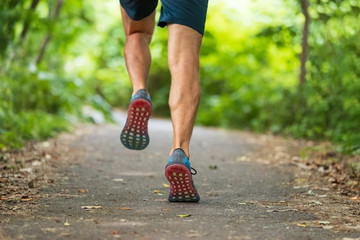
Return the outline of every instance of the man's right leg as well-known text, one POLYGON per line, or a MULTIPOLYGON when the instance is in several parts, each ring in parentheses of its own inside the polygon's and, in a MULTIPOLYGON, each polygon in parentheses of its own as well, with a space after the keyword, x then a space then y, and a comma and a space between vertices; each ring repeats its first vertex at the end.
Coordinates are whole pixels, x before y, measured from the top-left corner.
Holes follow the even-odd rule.
POLYGON ((133 89, 133 96, 139 89, 147 89, 147 82, 151 61, 151 56, 149 46, 152 36, 154 28, 155 20, 155 11, 148 16, 142 19, 137 21, 130 18, 122 6, 121 9, 123 24, 126 37, 125 51, 124 52, 126 64, 130 79, 132 83, 133 89))
POLYGON ((199 69, 199 53, 205 24, 208 0, 162 0, 162 9, 159 22, 159 26, 168 26, 168 61, 171 74, 171 87, 169 99, 169 103, 173 127, 173 143, 168 162, 165 169, 165 174, 170 184, 170 192, 168 200, 174 202, 196 202, 201 199, 195 187, 192 177, 197 172, 190 166, 189 155, 189 146, 198 106, 200 98, 199 69))
POLYGON ((196 115, 200 98, 200 89, 198 73, 199 69, 199 52, 202 39, 202 35, 192 28, 178 24, 168 24, 168 31, 169 35, 168 42, 168 58, 172 81, 170 93, 169 102, 173 127, 173 144, 170 153, 171 155, 165 170, 165 174, 170 183, 170 188, 169 201, 178 202, 196 202, 201 199, 195 187, 192 177, 191 166, 189 160, 189 146, 196 115))
MULTIPOLYGON (((147 127, 147 123, 150 116, 152 107, 150 98, 147 92, 147 82, 151 61, 151 57, 149 47, 154 29, 155 15, 155 9, 150 9, 151 12, 149 16, 142 17, 138 20, 133 20, 128 14, 124 7, 122 5, 121 9, 123 24, 126 37, 125 50, 124 52, 126 64, 129 75, 133 88, 132 98, 129 105, 127 121, 120 135, 120 139, 124 146, 130 149, 141 150, 145 148, 149 143, 149 137, 147 127)), ((129 10, 129 6, 136 2, 122 1, 122 4, 126 4, 127 9, 129 10)), ((135 9, 130 9, 134 14, 135 9)), ((157 7, 153 3, 152 7, 157 7)), ((141 10, 138 5, 138 10, 141 10)))

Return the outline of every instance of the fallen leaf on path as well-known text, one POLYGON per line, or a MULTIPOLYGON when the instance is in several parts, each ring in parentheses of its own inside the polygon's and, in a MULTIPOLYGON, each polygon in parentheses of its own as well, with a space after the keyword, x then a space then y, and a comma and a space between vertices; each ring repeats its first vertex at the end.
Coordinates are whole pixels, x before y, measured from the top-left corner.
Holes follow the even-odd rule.
POLYGON ((188 235, 187 233, 187 238, 196 238, 200 236, 202 236, 198 233, 189 233, 188 235))
POLYGON ((267 210, 265 211, 269 213, 274 212, 279 212, 279 211, 275 209, 273 210, 267 210))
POLYGON ((177 217, 184 218, 189 217, 192 215, 190 214, 181 214, 176 216, 179 216, 177 217))
POLYGON ((241 162, 249 162, 250 160, 250 158, 246 156, 244 156, 236 158, 236 161, 241 162))
POLYGON ((37 167, 41 165, 41 162, 39 161, 34 161, 30 164, 34 167, 37 167))
POLYGON ((171 187, 167 184, 163 183, 163 186, 167 188, 171 187))
POLYGON ((207 192, 207 195, 210 196, 219 196, 219 194, 215 192, 207 192))
POLYGON ((163 194, 162 190, 154 190, 153 193, 159 195, 163 195, 163 194))
POLYGON ((32 171, 32 168, 28 167, 29 168, 22 168, 18 171, 23 172, 32 173, 33 169, 32 171))
POLYGON ((86 193, 88 192, 84 189, 79 189, 78 192, 81 193, 86 193))
POLYGON ((213 164, 214 165, 210 165, 209 168, 209 169, 214 170, 218 169, 217 168, 217 165, 213 164))
POLYGON ((354 187, 357 186, 358 182, 358 181, 353 180, 348 182, 347 181, 347 185, 354 187))
POLYGON ((353 196, 355 197, 351 197, 350 200, 355 201, 360 201, 360 197, 358 196, 353 196))
POLYGON ((0 197, 1 200, 7 200, 9 198, 7 197, 4 196, 0 197))
POLYGON ((128 207, 121 207, 117 209, 121 210, 132 210, 132 208, 128 207))
POLYGON ((331 223, 328 221, 319 221, 318 223, 321 225, 326 225, 331 223))
POLYGON ((100 209, 103 207, 101 206, 81 206, 82 209, 100 209))
POLYGON ((241 202, 237 204, 241 205, 246 205, 246 203, 244 202, 241 202))
POLYGON ((297 226, 302 227, 306 227, 308 225, 304 224, 297 224, 297 226))
POLYGON ((27 196, 23 196, 20 200, 23 201, 28 201, 33 200, 27 196))
POLYGON ((115 230, 111 233, 115 235, 119 234, 119 231, 118 230, 115 230))
POLYGON ((70 226, 72 224, 70 224, 68 219, 67 218, 64 224, 66 226, 70 226))
POLYGON ((310 202, 313 203, 317 205, 321 205, 323 204, 319 201, 313 200, 310 202))
POLYGON ((62 237, 69 237, 72 235, 69 233, 60 233, 59 237, 61 238, 62 237))
POLYGON ((169 211, 169 209, 161 209, 161 211, 169 211))
POLYGON ((29 189, 30 188, 34 188, 34 182, 33 181, 29 181, 28 184, 29 189))
POLYGON ((5 182, 6 180, 2 178, 0 178, 0 182, 5 182))
POLYGON ((123 182, 125 180, 121 178, 115 178, 117 179, 113 179, 113 181, 118 182, 123 182))

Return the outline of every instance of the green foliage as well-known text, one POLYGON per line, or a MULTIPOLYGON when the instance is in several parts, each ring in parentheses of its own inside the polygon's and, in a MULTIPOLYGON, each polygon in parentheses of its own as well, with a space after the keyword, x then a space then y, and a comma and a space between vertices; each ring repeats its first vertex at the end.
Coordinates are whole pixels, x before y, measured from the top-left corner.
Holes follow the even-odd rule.
POLYGON ((201 68, 202 98, 197 121, 202 124, 209 125, 220 125, 224 127, 232 127, 247 128, 257 131, 263 131, 270 129, 275 132, 280 131, 285 121, 286 112, 276 111, 279 117, 274 119, 274 108, 285 99, 290 97, 291 93, 296 85, 296 77, 293 73, 298 71, 299 66, 297 58, 299 51, 299 42, 296 37, 300 32, 295 22, 290 26, 274 25, 267 25, 260 28, 247 28, 238 22, 232 22, 224 16, 219 20, 217 16, 213 19, 212 15, 209 15, 208 22, 210 22, 204 37, 201 60, 201 68), (241 33, 235 34, 230 31, 226 31, 220 26, 226 26, 230 29, 245 28, 241 33))
POLYGON ((54 132, 62 131, 68 129, 69 114, 78 115, 81 103, 77 97, 72 94, 78 89, 74 82, 53 73, 41 71, 33 71, 18 65, 12 64, 7 71, 7 75, 0 74, 1 78, 0 89, 1 94, 0 99, 0 146, 21 147, 23 140, 38 139, 42 139, 52 136, 54 132))
POLYGON ((342 144, 345 149, 360 143, 360 137, 357 133, 360 129, 357 119, 360 119, 360 81, 360 45, 358 38, 360 32, 360 28, 358 24, 360 18, 358 14, 360 9, 360 4, 355 1, 332 1, 330 5, 325 3, 313 4, 311 9, 313 20, 311 26, 311 35, 309 40, 310 48, 309 60, 307 65, 308 71, 307 82, 303 89, 297 93, 302 100, 298 103, 297 110, 292 125, 287 127, 286 131, 298 137, 305 137, 319 139, 329 139, 342 144), (331 5, 331 11, 327 8, 331 5))
MULTIPOLYGON (((360 44, 358 37, 360 32, 359 21, 359 3, 354 1, 329 1, 314 2, 311 5, 312 20, 310 28, 309 49, 309 56, 307 64, 308 71, 306 84, 300 88, 297 82, 299 64, 298 57, 300 51, 301 31, 302 25, 297 23, 294 19, 292 24, 261 26, 261 28, 247 34, 246 30, 241 31, 242 35, 232 33, 232 36, 224 35, 224 29, 211 23, 205 36, 202 54, 202 67, 201 71, 203 92, 203 96, 197 121, 201 124, 245 128, 257 131, 268 131, 313 139, 329 139, 340 144, 345 152, 353 146, 360 144, 360 125, 356 119, 360 119, 360 57, 360 44)), ((217 19, 218 25, 229 26, 229 22, 225 24, 217 19)), ((235 24, 227 28, 236 29, 235 24)))
POLYGON ((148 87, 152 98, 152 102, 154 111, 156 115, 170 116, 170 113, 168 105, 168 101, 171 82, 171 77, 167 62, 167 33, 166 29, 156 28, 155 32, 151 46, 152 58, 152 62, 148 87))
POLYGON ((68 130, 69 124, 69 119, 64 118, 63 116, 59 116, 45 112, 40 111, 22 112, 15 114, 11 111, 7 111, 3 109, 0 113, 1 118, 0 119, 1 128, 0 131, 0 148, 7 147, 18 148, 22 146, 24 140, 28 140, 35 139, 39 140, 54 136, 54 133, 68 130))
POLYGON ((102 112, 110 119, 111 107, 92 87, 89 80, 80 78, 81 72, 71 71, 74 67, 71 59, 81 57, 81 50, 88 46, 79 47, 79 39, 94 26, 94 18, 92 8, 89 2, 72 2, 66 1, 63 5, 59 5, 60 1, 55 0, 46 2, 40 0, 34 9, 29 6, 36 1, 18 1, 6 0, 1 2, 0 21, 1 36, 0 41, 1 48, 0 57, 0 115, 0 147, 7 146, 16 148, 22 146, 24 140, 37 139, 42 139, 53 136, 56 132, 67 130, 69 126, 76 118, 81 117, 81 109, 84 104, 91 104, 102 112), (55 15, 56 10, 60 12, 59 16, 55 15), (63 6, 57 9, 56 6, 63 6), (45 40, 49 40, 47 45, 45 40))
POLYGON ((15 36, 16 24, 21 18, 21 12, 23 9, 23 3, 22 1, 10 0, 4 0, 0 2, 1 15, 0 13, 0 56, 4 54, 8 47, 12 42, 12 40, 15 36))
MULTIPOLYGON (((220 4, 210 2, 206 29, 201 50, 201 64, 200 73, 202 96, 196 124, 264 131, 314 139, 328 139, 340 144, 344 152, 354 152, 354 146, 360 146, 359 124, 360 114, 360 42, 357 38, 360 34, 360 0, 310 0, 309 10, 311 17, 306 83, 299 88, 298 80, 303 21, 299 0, 277 0, 273 1, 224 1, 220 4)), ((121 23, 118 2, 110 1, 95 2, 91 1, 65 1, 57 18, 53 14, 58 0, 40 1, 34 11, 30 8, 32 1, 2 0, 0 5, 0 146, 20 146, 23 140, 44 138, 67 128, 68 123, 81 116, 81 109, 84 104, 90 104, 110 119, 111 107, 127 107, 132 91, 123 54, 125 38, 121 23), (43 56, 37 64, 46 36, 50 39, 43 56), (23 29, 27 29, 26 37, 22 36, 23 29)), ((152 63, 148 87, 153 101, 154 114, 169 116, 168 100, 171 78, 167 64, 167 29, 156 28, 151 47, 152 63)))

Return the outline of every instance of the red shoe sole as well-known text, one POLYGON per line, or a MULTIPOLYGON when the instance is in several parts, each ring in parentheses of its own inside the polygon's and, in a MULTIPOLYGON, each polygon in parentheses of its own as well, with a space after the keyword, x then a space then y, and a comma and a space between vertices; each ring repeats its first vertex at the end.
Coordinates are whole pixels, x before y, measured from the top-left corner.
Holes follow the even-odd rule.
POLYGON ((165 170, 165 175, 170 184, 170 192, 168 200, 172 202, 199 202, 200 198, 192 182, 192 177, 191 173, 187 167, 183 165, 179 164, 174 164, 169 166, 165 170))
POLYGON ((149 144, 148 125, 148 121, 151 114, 152 106, 150 102, 146 100, 142 99, 135 99, 130 105, 128 111, 128 116, 127 121, 124 127, 120 136, 122 142, 124 146, 130 149, 141 150, 145 148, 149 144))

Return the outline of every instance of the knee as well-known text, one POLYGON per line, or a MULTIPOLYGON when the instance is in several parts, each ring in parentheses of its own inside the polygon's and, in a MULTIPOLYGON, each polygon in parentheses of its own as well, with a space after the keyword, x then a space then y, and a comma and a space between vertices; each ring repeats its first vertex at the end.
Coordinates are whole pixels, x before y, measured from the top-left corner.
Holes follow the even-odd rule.
POLYGON ((184 56, 185 57, 171 58, 170 56, 168 60, 169 68, 172 74, 177 74, 180 72, 185 72, 189 75, 197 75, 199 71, 199 61, 196 57, 192 57, 184 56))
POLYGON ((151 41, 152 35, 152 34, 144 32, 133 32, 126 35, 126 43, 136 43, 134 44, 143 43, 147 43, 149 45, 151 41))

